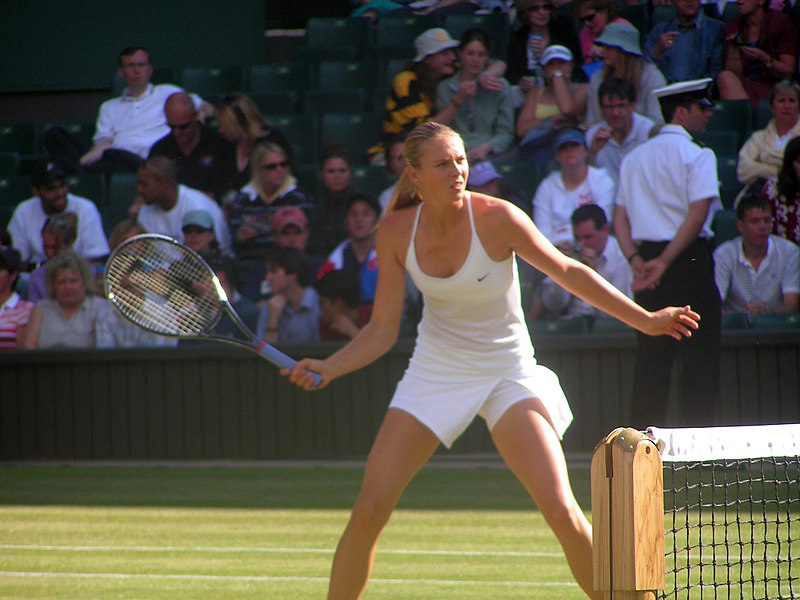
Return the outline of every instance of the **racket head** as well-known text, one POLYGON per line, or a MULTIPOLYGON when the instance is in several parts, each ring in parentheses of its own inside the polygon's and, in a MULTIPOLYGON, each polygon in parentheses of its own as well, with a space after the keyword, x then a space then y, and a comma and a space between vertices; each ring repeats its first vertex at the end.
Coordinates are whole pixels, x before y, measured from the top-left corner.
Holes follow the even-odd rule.
POLYGON ((112 306, 125 318, 141 328, 159 335, 182 338, 190 338, 204 335, 214 327, 220 318, 227 298, 214 272, 198 254, 170 237, 158 234, 142 234, 130 238, 114 250, 107 261, 104 282, 105 293, 112 306))

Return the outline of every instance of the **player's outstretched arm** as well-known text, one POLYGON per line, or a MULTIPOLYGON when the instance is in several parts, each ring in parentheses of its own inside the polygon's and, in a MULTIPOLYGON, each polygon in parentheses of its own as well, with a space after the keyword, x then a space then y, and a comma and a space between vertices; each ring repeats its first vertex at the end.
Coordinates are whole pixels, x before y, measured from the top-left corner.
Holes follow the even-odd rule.
POLYGON ((649 335, 668 335, 677 339, 690 336, 698 327, 699 315, 688 307, 668 307, 656 312, 650 312, 634 302, 593 270, 563 254, 548 241, 524 213, 508 205, 506 224, 498 221, 500 229, 497 233, 510 240, 511 249, 528 262, 543 272, 565 289, 606 313, 649 335))

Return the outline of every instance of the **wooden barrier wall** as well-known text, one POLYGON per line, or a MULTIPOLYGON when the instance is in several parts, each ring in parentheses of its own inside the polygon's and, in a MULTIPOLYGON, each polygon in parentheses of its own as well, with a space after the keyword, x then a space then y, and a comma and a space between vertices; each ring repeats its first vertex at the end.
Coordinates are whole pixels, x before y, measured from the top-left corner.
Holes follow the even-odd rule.
MULTIPOLYGON (((406 340, 372 366, 335 382, 328 389, 311 394, 295 389, 279 377, 276 370, 251 353, 220 345, 158 349, 12 352, 0 355, 0 460, 177 460, 220 459, 361 458, 366 455, 397 381, 405 369, 413 345, 406 340)), ((576 418, 563 440, 566 451, 589 451, 612 428, 626 425, 635 341, 633 334, 539 336, 536 343, 539 361, 558 372, 576 418)), ((726 424, 800 422, 800 342, 795 332, 747 332, 724 335, 722 356, 723 392, 722 420, 726 424)), ((458 453, 494 452, 483 423, 479 418, 452 449, 458 453)), ((325 356, 337 345, 284 348, 294 356, 325 356)), ((662 425, 681 426, 679 417, 662 425)))

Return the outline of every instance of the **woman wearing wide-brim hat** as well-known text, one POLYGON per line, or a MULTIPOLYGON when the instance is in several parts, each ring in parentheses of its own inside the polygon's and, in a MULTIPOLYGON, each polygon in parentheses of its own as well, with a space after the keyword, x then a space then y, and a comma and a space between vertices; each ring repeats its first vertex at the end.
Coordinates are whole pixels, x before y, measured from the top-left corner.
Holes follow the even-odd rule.
POLYGON ((663 75, 656 66, 644 60, 640 44, 639 31, 629 23, 615 22, 607 25, 601 36, 596 39, 595 44, 603 48, 603 68, 592 75, 589 85, 586 118, 586 125, 591 126, 603 120, 599 104, 598 92, 601 84, 605 79, 612 76, 631 81, 633 85, 636 98, 635 111, 657 122, 664 122, 659 102, 650 92, 667 84, 663 75))

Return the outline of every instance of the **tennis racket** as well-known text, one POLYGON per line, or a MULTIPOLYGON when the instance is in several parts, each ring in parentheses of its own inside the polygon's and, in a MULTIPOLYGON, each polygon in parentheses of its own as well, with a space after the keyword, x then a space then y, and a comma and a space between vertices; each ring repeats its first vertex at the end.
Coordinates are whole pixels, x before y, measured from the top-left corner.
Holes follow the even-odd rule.
MULTIPOLYGON (((156 234, 145 234, 132 237, 119 246, 110 256, 105 270, 105 293, 113 307, 124 317, 135 325, 155 334, 183 339, 208 339, 227 343, 254 351, 279 368, 292 369, 297 361, 255 336, 242 321, 231 305, 216 275, 203 258, 193 251, 170 237, 156 234), (223 314, 227 314, 239 331, 239 337, 214 331, 223 314)), ((315 389, 321 382, 321 376, 313 373, 315 389)))

